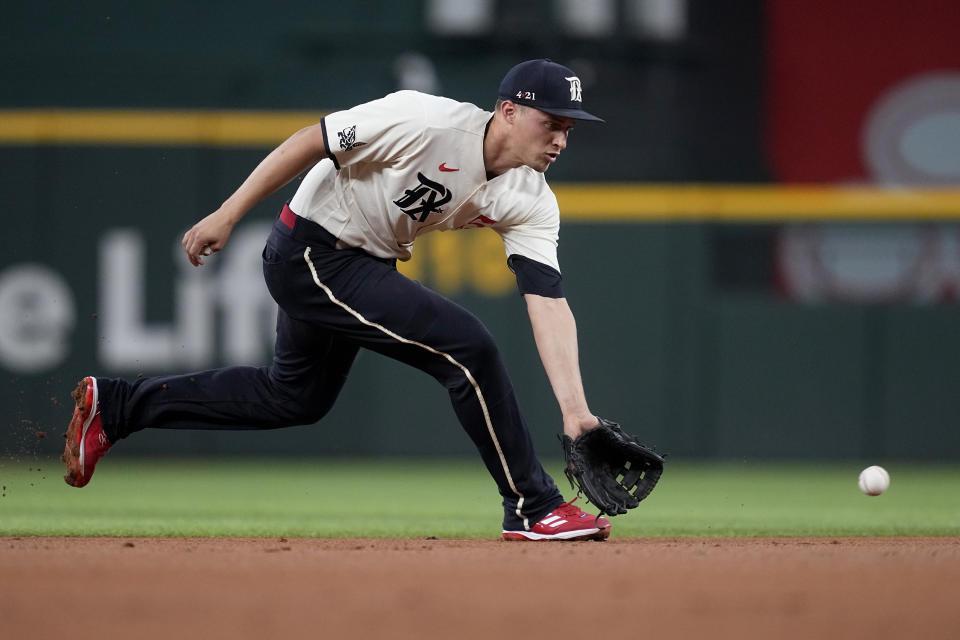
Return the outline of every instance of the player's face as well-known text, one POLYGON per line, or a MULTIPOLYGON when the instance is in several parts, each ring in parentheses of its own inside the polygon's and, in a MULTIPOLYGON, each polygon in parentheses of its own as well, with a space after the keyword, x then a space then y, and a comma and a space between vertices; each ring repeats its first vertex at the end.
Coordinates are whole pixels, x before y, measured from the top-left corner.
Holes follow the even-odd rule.
POLYGON ((545 113, 534 108, 526 108, 521 110, 515 123, 514 140, 517 144, 517 149, 523 163, 537 171, 544 172, 556 161, 559 155, 566 147, 569 134, 575 124, 575 120, 545 113))

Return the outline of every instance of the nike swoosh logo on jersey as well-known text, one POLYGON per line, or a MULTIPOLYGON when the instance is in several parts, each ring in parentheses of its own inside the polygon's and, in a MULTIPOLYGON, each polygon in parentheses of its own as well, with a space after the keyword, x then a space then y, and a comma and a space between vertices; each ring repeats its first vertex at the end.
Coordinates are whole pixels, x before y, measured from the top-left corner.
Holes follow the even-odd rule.
POLYGON ((439 170, 442 172, 455 172, 461 170, 458 168, 451 168, 447 167, 445 162, 439 165, 439 170))

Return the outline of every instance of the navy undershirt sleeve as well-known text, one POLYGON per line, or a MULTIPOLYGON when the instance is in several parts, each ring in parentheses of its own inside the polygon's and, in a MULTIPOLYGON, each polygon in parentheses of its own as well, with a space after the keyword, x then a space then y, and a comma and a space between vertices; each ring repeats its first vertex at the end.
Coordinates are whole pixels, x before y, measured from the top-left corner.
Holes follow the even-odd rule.
POLYGON ((550 266, 517 254, 508 256, 507 264, 516 277, 520 294, 533 294, 551 298, 560 298, 564 297, 562 285, 562 276, 560 272, 550 266))

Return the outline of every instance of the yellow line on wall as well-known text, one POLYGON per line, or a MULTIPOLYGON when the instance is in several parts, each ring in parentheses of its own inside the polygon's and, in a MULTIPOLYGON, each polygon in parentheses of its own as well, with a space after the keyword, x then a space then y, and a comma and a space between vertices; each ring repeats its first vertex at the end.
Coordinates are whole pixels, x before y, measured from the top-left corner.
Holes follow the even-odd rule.
POLYGON ((761 186, 719 185, 560 184, 553 187, 565 220, 599 222, 658 221, 698 221, 743 222, 825 220, 924 220, 960 219, 960 189, 891 189, 872 187, 853 187, 818 185, 765 185, 761 186))
MULTIPOLYGON (((588 184, 552 183, 565 220, 586 222, 679 221, 760 222, 819 220, 960 220, 960 189, 887 189, 865 186, 794 185, 588 184)), ((318 122, 325 112, 309 111, 41 109, 0 109, 0 145, 51 145, 273 147, 298 129, 318 122)), ((574 154, 566 162, 576 162, 574 154)))
POLYGON ((58 144, 63 145, 126 145, 259 147, 277 144, 299 129, 318 122, 324 114, 320 112, 294 111, 230 111, 108 110, 24 109, 20 110, 0 110, 0 145, 58 144))

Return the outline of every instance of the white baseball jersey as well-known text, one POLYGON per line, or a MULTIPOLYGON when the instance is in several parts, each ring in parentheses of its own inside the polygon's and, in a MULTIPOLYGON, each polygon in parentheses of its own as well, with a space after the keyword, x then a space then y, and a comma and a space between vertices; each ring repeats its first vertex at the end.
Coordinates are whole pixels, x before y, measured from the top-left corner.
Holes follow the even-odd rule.
POLYGON ((289 205, 292 211, 321 225, 338 239, 338 246, 357 247, 379 257, 409 260, 415 238, 430 231, 490 227, 501 235, 508 256, 517 254, 559 270, 557 251, 559 212, 557 201, 541 173, 522 165, 487 181, 483 158, 484 133, 492 114, 473 105, 411 91, 401 91, 323 118, 325 141, 331 156, 311 168, 289 205))

